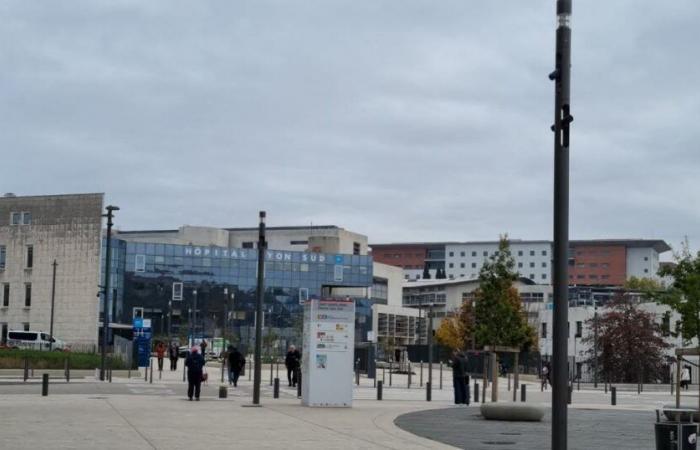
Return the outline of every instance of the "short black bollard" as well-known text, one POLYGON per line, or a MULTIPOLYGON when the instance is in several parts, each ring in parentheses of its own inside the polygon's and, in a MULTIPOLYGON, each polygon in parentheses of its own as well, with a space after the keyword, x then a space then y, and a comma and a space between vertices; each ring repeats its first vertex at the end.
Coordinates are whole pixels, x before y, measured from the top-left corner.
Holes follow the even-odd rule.
POLYGON ((392 376, 393 372, 392 367, 390 364, 389 377, 389 385, 391 388, 392 384, 392 376))
POLYGON ((611 405, 616 405, 616 387, 612 386, 614 387, 611 387, 611 405))
POLYGON ((254 369, 253 368, 252 362, 253 362, 251 358, 249 361, 248 368, 249 366, 248 375, 248 379, 250 382, 252 374, 252 373, 254 369))
POLYGON ((509 372, 507 375, 507 390, 510 391, 511 391, 511 375, 509 372))
POLYGON ((409 390, 411 386, 411 384, 412 370, 410 364, 408 366, 407 382, 407 386, 409 390))
POLYGON ((150 368, 150 379, 149 383, 152 384, 153 382, 153 366, 151 363, 150 368))
POLYGON ((572 396, 573 388, 573 384, 569 384, 568 387, 568 392, 567 403, 570 404, 572 403, 572 396))
POLYGON ((228 390, 227 386, 222 385, 220 386, 219 387, 219 398, 227 398, 228 390))
POLYGON ((521 384, 521 402, 526 402, 526 384, 521 384))
POLYGON ((148 371, 149 367, 147 366, 145 367, 144 368, 144 381, 147 382, 148 382, 148 371))
POLYGON ((439 389, 442 390, 443 388, 443 363, 441 360, 439 368, 439 389))
POLYGON ((49 383, 49 376, 48 372, 43 374, 42 383, 42 396, 46 396, 48 395, 49 383))
POLYGON ((432 393, 431 384, 430 382, 426 382, 425 384, 426 388, 426 401, 431 401, 432 399, 432 393))
POLYGON ((360 384, 360 372, 358 367, 355 372, 355 382, 358 387, 360 384))
POLYGON ((185 382, 186 380, 186 367, 183 362, 183 368, 182 381, 185 382))
POLYGON ((28 358, 25 357, 24 362, 24 372, 23 374, 24 382, 26 382, 29 376, 29 363, 28 358))
POLYGON ((302 398, 302 376, 300 370, 297 376, 298 380, 297 381, 297 398, 302 398))
POLYGON ((67 358, 66 367, 66 372, 65 376, 66 378, 66 382, 70 382, 70 377, 71 379, 70 372, 70 360, 71 359, 67 358))
POLYGON ((378 381, 377 384, 377 400, 381 401, 383 398, 383 383, 382 381, 378 381))
POLYGON ((112 383, 112 374, 113 368, 112 370, 111 364, 108 371, 108 379, 109 383, 112 383))
POLYGON ((641 387, 639 382, 637 385, 637 390, 638 396, 641 392, 641 387))
POLYGON ((277 399, 278 397, 279 399, 279 394, 280 382, 279 378, 275 378, 274 380, 273 393, 273 398, 277 399))
POLYGON ((477 403, 479 402, 479 385, 480 384, 476 383, 474 385, 474 402, 477 403))

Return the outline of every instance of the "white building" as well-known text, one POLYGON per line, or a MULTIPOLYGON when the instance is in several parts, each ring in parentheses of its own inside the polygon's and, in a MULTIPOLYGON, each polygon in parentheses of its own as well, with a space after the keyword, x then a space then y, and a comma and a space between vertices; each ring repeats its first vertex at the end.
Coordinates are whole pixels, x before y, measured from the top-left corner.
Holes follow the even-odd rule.
MULTIPOLYGON (((448 278, 476 279, 483 264, 498 251, 499 241, 491 242, 478 242, 450 243, 445 246, 445 268, 448 278)), ((551 271, 552 247, 550 241, 532 241, 510 240, 510 247, 511 253, 515 260, 515 269, 521 277, 527 278, 538 284, 551 284, 551 271)))
POLYGON ((99 283, 103 194, 76 194, 72 195, 24 196, 5 195, 0 200, 0 340, 4 342, 10 329, 28 330, 49 332, 51 324, 51 300, 53 288, 53 262, 57 261, 54 305, 54 335, 71 345, 89 346, 96 345, 98 339, 99 301, 97 297, 99 283))

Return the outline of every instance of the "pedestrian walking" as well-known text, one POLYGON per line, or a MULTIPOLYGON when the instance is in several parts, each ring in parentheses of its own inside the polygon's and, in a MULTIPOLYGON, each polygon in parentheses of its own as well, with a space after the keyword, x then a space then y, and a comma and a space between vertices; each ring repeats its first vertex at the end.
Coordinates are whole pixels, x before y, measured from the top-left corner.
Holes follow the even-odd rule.
POLYGON ((285 365, 287 369, 287 374, 288 382, 290 387, 296 387, 297 382, 298 378, 298 372, 300 365, 301 359, 301 355, 294 345, 290 345, 287 353, 285 359, 285 365))
POLYGON ((229 346, 227 355, 228 361, 229 380, 229 384, 237 388, 237 383, 242 370, 245 364, 245 359, 241 352, 237 350, 234 346, 229 346))
POLYGON ((158 370, 161 371, 163 370, 163 365, 164 357, 166 352, 166 348, 165 344, 161 341, 156 346, 156 350, 155 348, 157 358, 158 366, 158 370))
POLYGON ((187 394, 190 401, 193 401, 193 395, 197 402, 199 400, 204 370, 205 361, 203 357, 199 352, 197 347, 195 346, 191 348, 190 354, 186 357, 185 366, 187 367, 188 389, 187 394))
POLYGON ((172 342, 168 350, 170 362, 170 370, 172 371, 176 371, 177 369, 177 363, 179 356, 179 349, 176 343, 172 342))
POLYGON ((684 389, 688 390, 690 384, 691 378, 690 369, 687 365, 683 367, 681 374, 681 385, 684 389))
POLYGON ((208 344, 207 343, 203 338, 200 344, 201 352, 201 356, 206 359, 206 349, 208 344))
POLYGON ((454 390, 454 403, 458 405, 462 404, 466 404, 466 366, 464 357, 456 350, 454 350, 452 357, 453 388, 454 390))
POLYGON ((541 378, 542 389, 545 390, 547 389, 547 384, 549 383, 550 379, 550 370, 549 363, 545 362, 542 367, 541 378))

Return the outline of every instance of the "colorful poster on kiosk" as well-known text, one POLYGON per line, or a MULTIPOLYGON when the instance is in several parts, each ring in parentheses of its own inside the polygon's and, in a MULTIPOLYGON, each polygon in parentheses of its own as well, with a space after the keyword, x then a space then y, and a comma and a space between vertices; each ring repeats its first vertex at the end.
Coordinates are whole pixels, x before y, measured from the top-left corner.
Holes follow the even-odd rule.
POLYGON ((302 350, 302 404, 306 406, 327 407, 352 407, 355 304, 353 299, 311 299, 304 303, 304 338, 302 350))

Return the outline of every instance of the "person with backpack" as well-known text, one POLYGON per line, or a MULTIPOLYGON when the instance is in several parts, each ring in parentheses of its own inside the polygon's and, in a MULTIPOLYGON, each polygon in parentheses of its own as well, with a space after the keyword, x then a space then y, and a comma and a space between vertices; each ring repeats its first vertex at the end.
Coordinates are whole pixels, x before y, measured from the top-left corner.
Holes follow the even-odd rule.
POLYGON ((466 404, 466 360, 458 350, 454 350, 451 363, 452 365, 453 383, 454 393, 454 403, 458 405, 466 404))
POLYGON ((187 394, 190 401, 193 401, 193 394, 197 402, 199 400, 204 371, 205 361, 203 357, 199 352, 199 349, 194 345, 186 359, 185 364, 187 368, 188 388, 187 394))

